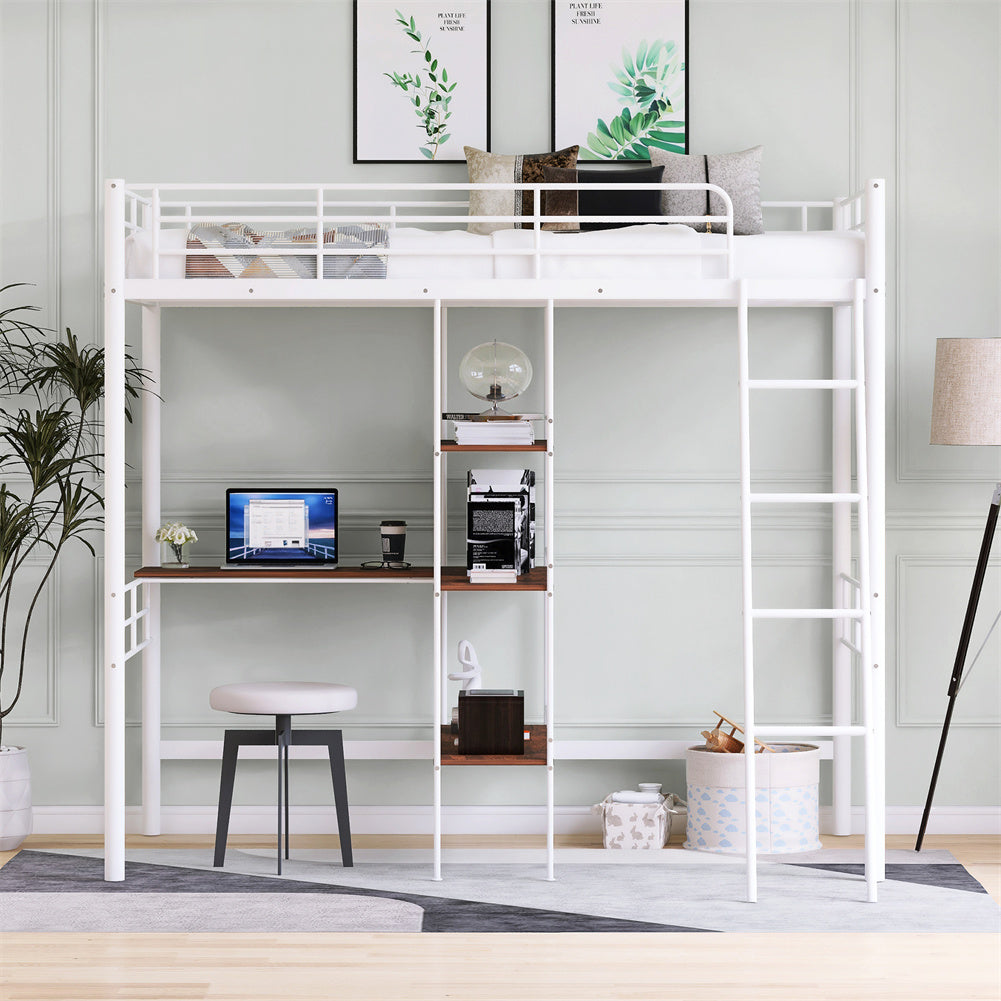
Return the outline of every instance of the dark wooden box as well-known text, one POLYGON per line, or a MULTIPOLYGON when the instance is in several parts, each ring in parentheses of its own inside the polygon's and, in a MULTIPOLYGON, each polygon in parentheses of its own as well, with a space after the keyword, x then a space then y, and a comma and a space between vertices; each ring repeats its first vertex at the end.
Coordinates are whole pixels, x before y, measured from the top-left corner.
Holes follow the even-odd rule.
POLYGON ((457 750, 459 754, 510 755, 524 755, 524 691, 513 694, 471 694, 460 690, 458 704, 458 745, 457 750))

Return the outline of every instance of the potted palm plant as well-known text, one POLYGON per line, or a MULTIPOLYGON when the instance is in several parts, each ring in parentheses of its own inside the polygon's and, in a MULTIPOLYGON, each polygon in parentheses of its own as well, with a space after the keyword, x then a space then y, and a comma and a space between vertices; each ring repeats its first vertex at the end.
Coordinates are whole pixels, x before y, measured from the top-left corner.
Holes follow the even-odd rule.
MULTIPOLYGON (((28 659, 28 640, 35 610, 63 550, 78 541, 95 554, 88 537, 103 523, 103 500, 96 488, 100 471, 99 409, 104 390, 104 349, 80 343, 68 328, 63 338, 29 321, 34 307, 19 305, 3 308, 3 301, 17 285, 0 287, 0 850, 15 849, 31 831, 31 792, 26 748, 3 744, 3 724, 21 697, 28 659)), ((130 357, 127 401, 135 399, 141 389, 143 375, 130 357)))

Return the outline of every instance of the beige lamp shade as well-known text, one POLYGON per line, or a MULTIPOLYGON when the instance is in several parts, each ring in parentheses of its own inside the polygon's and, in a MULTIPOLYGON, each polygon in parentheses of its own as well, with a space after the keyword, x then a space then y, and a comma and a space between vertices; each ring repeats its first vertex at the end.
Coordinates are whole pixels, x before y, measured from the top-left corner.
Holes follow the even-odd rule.
POLYGON ((939 338, 936 347, 931 429, 931 444, 959 445, 1001 445, 1001 338, 939 338))

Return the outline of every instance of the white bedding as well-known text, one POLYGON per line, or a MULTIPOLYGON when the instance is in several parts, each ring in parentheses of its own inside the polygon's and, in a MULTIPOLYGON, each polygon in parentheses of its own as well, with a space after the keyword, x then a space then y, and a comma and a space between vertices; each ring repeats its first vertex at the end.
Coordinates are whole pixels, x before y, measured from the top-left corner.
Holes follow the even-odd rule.
MULTIPOLYGON (((726 237, 719 234, 700 234, 682 225, 643 225, 580 234, 541 232, 541 246, 548 251, 590 248, 608 252, 584 257, 558 253, 542 258, 542 278, 721 278, 726 276, 725 256, 696 256, 698 249, 725 249, 726 237), (671 257, 657 251, 682 251, 671 257)), ((489 235, 470 234, 464 230, 434 231, 400 227, 391 231, 389 249, 426 251, 420 255, 388 255, 388 279, 445 279, 530 278, 535 274, 532 257, 512 255, 513 250, 532 250, 536 234, 529 230, 501 230, 489 235)), ((734 237, 735 277, 777 279, 814 278, 838 279, 864 276, 864 239, 860 233, 817 231, 813 232, 778 232, 734 237)), ((126 277, 133 278, 152 277, 152 247, 149 232, 139 232, 126 240, 126 277)), ((184 254, 160 254, 160 278, 184 278, 184 254)), ((186 230, 166 228, 160 235, 161 251, 185 249, 186 230)))

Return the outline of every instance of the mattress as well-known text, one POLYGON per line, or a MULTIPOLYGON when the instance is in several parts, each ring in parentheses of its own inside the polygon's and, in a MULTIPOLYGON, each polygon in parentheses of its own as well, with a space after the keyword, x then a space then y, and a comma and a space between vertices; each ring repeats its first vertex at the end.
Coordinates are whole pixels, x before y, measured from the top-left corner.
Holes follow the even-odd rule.
MULTIPOLYGON (((726 251, 726 236, 719 234, 702 234, 682 225, 641 225, 612 230, 578 233, 542 232, 539 236, 544 255, 541 267, 542 279, 604 278, 626 277, 642 281, 667 277, 693 279, 726 277, 726 258, 720 253, 708 256, 705 251, 726 251)), ((530 255, 537 235, 531 230, 500 230, 486 236, 461 230, 426 230, 410 227, 389 230, 385 276, 390 279, 439 279, 460 280, 533 278, 534 262, 530 255)), ((777 232, 734 237, 734 277, 753 279, 850 279, 864 276, 864 237, 858 232, 815 231, 811 232, 777 232)), ((160 231, 160 278, 185 278, 187 231, 179 228, 160 231)), ((126 275, 130 278, 152 277, 151 233, 142 230, 126 240, 126 275)), ((357 277, 338 273, 335 277, 357 277)))

